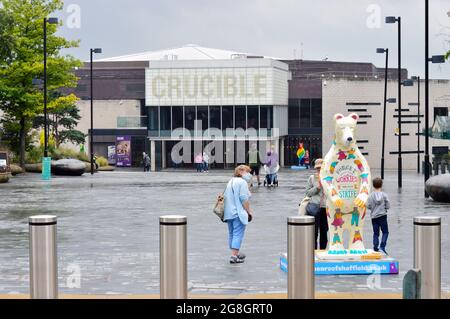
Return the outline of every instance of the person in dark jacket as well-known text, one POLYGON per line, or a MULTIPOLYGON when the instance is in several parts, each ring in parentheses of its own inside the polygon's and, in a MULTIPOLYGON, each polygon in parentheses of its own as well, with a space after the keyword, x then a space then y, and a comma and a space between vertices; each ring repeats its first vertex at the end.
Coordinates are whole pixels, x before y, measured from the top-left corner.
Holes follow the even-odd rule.
POLYGON ((374 191, 370 195, 367 202, 367 207, 370 211, 371 219, 372 217, 373 233, 373 245, 375 252, 380 250, 387 255, 386 248, 387 241, 389 233, 388 227, 387 216, 388 211, 390 208, 390 202, 387 194, 382 191, 383 182, 381 178, 374 178, 373 183, 374 191), (379 242, 380 228, 381 230, 382 234, 381 245, 379 242))
POLYGON ((148 172, 150 171, 151 163, 150 157, 144 152, 143 153, 143 158, 144 168, 144 172, 148 172))
MULTIPOLYGON (((251 169, 250 175, 251 173, 252 177, 254 174, 257 178, 258 186, 262 185, 261 184, 260 177, 260 171, 261 163, 260 154, 256 144, 255 142, 252 146, 251 150, 247 153, 247 161, 248 165, 251 169)), ((253 186, 253 182, 251 182, 249 186, 253 186)))
POLYGON ((323 163, 323 159, 317 159, 314 164, 314 168, 316 169, 316 173, 312 175, 308 178, 306 189, 306 194, 310 199, 310 203, 319 207, 320 211, 318 213, 315 217, 315 249, 325 250, 327 246, 328 242, 328 225, 326 209, 326 200, 321 183, 319 176, 320 176, 320 171, 323 163), (318 243, 318 238, 319 240, 319 246, 318 243))

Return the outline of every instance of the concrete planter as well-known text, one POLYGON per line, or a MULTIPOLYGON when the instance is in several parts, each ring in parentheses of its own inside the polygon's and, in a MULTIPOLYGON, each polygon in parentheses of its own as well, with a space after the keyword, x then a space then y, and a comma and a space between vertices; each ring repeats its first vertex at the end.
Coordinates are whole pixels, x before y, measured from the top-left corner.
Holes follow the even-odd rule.
POLYGON ((40 163, 36 163, 38 164, 25 164, 25 170, 26 172, 35 173, 42 173, 42 164, 40 163))
POLYGON ((99 167, 98 171, 104 171, 102 172, 109 171, 114 171, 115 169, 115 167, 111 166, 102 166, 104 167, 99 167))
POLYGON ((21 167, 17 165, 11 164, 10 167, 11 173, 13 176, 17 176, 16 175, 24 173, 24 171, 21 167))
POLYGON ((0 184, 5 183, 7 183, 8 182, 10 178, 10 174, 8 173, 4 174, 1 174, 0 177, 0 184))
POLYGON ((52 170, 52 174, 59 176, 80 176, 84 174, 86 170, 86 166, 83 162, 76 159, 63 159, 56 161, 52 161, 52 165, 51 170, 52 170))
POLYGON ((438 175, 430 178, 426 183, 425 187, 427 192, 435 201, 440 202, 445 202, 450 203, 450 174, 441 174, 443 175, 438 175))

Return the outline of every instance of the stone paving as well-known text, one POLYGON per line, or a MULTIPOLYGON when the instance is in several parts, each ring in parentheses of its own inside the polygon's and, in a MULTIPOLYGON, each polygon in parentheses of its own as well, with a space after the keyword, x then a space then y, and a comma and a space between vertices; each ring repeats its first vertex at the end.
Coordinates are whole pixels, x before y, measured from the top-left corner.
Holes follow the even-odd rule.
MULTIPOLYGON (((303 197, 306 180, 310 172, 284 170, 279 175, 280 187, 271 191, 262 187, 253 190, 252 203, 255 219, 248 228, 243 249, 247 255, 247 263, 240 265, 228 264, 227 229, 213 214, 211 210, 217 194, 222 191, 232 172, 220 170, 202 174, 189 171, 146 173, 134 171, 119 171, 75 178, 54 178, 49 182, 41 181, 38 174, 27 174, 13 178, 8 184, 0 185, 1 202, 0 213, 0 294, 28 293, 28 216, 39 214, 54 214, 58 216, 59 287, 62 294, 154 294, 159 292, 159 237, 158 216, 168 214, 183 214, 188 216, 189 286, 190 294, 226 294, 285 293, 287 285, 287 275, 279 269, 279 254, 286 251, 286 217, 296 214, 298 201, 303 197), (78 272, 81 280, 77 281, 78 272)), ((385 190, 390 194, 391 208, 389 216, 390 232, 387 250, 400 262, 400 275, 366 276, 316 276, 316 291, 323 293, 400 293, 404 273, 412 267, 413 216, 423 214, 442 215, 442 290, 450 293, 450 205, 423 199, 423 177, 413 172, 405 172, 403 190, 399 193, 396 188, 396 172, 388 172, 385 190)), ((370 248, 372 230, 370 222, 365 223, 365 245, 370 248)))

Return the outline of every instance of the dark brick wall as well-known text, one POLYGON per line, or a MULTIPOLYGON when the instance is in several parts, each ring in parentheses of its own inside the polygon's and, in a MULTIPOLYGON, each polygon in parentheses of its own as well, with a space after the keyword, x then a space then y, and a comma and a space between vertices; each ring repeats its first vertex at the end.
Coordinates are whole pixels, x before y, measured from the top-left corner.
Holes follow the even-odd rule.
MULTIPOLYGON (((124 63, 116 63, 110 62, 108 63, 94 63, 94 98, 99 100, 126 99, 145 99, 145 69, 149 63, 140 63, 136 62, 124 63)), ((90 64, 86 63, 82 68, 76 71, 76 75, 79 77, 78 88, 66 90, 66 92, 72 92, 82 99, 90 99, 90 64)))

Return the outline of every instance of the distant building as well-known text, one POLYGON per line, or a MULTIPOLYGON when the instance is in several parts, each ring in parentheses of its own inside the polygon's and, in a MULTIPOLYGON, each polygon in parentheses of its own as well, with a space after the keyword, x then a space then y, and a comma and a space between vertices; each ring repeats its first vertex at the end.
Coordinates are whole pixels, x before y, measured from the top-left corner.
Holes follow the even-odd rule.
MULTIPOLYGON (((263 152, 272 145, 279 149, 281 165, 297 165, 296 151, 299 143, 303 143, 313 159, 320 157, 328 150, 328 143, 333 134, 330 124, 330 116, 335 113, 355 112, 361 115, 359 140, 373 168, 379 167, 379 144, 381 140, 381 121, 384 86, 384 69, 380 69, 369 63, 321 61, 287 60, 238 52, 206 48, 193 45, 183 47, 96 60, 94 78, 94 152, 107 157, 108 147, 114 146, 118 137, 129 136, 131 144, 131 160, 133 165, 140 165, 143 150, 149 154, 156 168, 173 167, 172 150, 181 139, 171 135, 174 129, 181 128, 194 132, 191 139, 192 162, 196 147, 209 147, 213 140, 217 143, 222 142, 225 156, 222 160, 215 158, 217 167, 231 166, 246 161, 238 150, 247 149, 256 141, 263 152), (226 136, 227 129, 236 129, 234 136, 226 136), (214 134, 205 129, 217 129, 214 134)), ((90 124, 89 62, 76 73, 81 78, 75 92, 81 99, 79 103, 82 119, 79 125, 81 131, 88 133, 90 124)), ((431 111, 441 112, 449 106, 444 97, 449 88, 448 81, 431 81, 431 111)), ((405 106, 417 102, 414 88, 404 88, 404 108, 410 108, 409 117, 415 114, 414 108, 405 106)), ((394 81, 397 77, 397 69, 388 69, 389 97, 396 97, 397 89, 394 81)), ((405 149, 415 147, 413 125, 405 124, 402 129, 412 136, 405 139, 405 149)), ((393 128, 389 127, 387 152, 396 150, 396 139, 393 128)), ((388 123, 395 126, 395 105, 389 105, 388 123)), ((386 168, 396 168, 396 161, 388 160, 386 168)), ((402 76, 405 80, 408 76, 407 70, 402 70, 402 76)))

